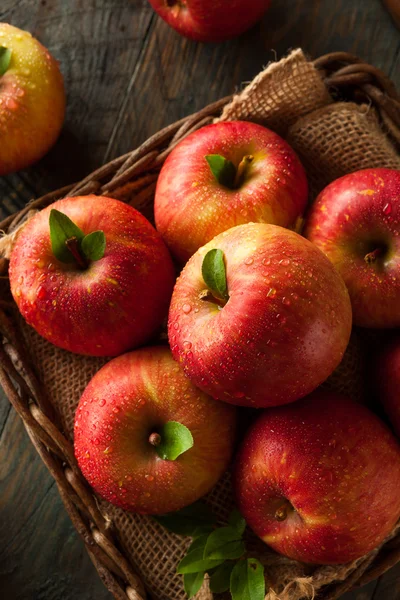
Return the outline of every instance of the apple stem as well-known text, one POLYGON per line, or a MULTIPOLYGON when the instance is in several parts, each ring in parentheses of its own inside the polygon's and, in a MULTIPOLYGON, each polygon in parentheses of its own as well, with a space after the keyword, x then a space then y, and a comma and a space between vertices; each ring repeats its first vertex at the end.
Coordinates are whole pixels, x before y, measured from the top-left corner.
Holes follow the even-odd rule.
POLYGON ((365 255, 364 259, 367 264, 371 264, 375 263, 378 257, 383 253, 383 249, 378 247, 374 250, 370 252, 365 255))
POLYGON ((66 246, 73 256, 76 262, 80 269, 84 270, 88 267, 88 263, 86 259, 82 255, 80 251, 79 246, 78 240, 75 236, 65 241, 66 246))
POLYGON ((275 519, 280 522, 285 521, 288 515, 288 514, 293 508, 289 501, 285 500, 276 510, 274 516, 275 519))
POLYGON ((244 177, 245 177, 248 166, 252 163, 254 159, 254 155, 245 155, 242 159, 237 168, 237 169, 234 181, 234 188, 238 188, 242 184, 244 177))
POLYGON ((205 289, 200 292, 200 293, 198 297, 200 300, 207 301, 211 302, 223 308, 226 304, 226 300, 216 297, 209 289, 205 289))
POLYGON ((150 434, 148 442, 155 447, 159 446, 161 442, 161 435, 155 432, 151 434, 150 434))

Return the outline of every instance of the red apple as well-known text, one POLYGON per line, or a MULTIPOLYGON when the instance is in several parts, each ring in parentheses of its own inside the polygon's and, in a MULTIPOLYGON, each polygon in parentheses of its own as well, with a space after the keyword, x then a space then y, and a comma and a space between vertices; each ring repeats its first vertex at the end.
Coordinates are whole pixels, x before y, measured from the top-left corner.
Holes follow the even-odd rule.
POLYGON ((43 46, 27 32, 5 23, 0 23, 0 135, 1 139, 0 152, 0 176, 26 167, 40 159, 55 142, 60 132, 64 118, 65 108, 65 95, 63 81, 57 62, 43 46))
POLYGON ((230 121, 207 126, 195 132, 183 140, 172 152, 163 166, 158 180, 155 198, 155 214, 156 226, 173 254, 181 263, 186 262, 195 251, 218 234, 234 226, 250 222, 264 222, 288 227, 293 226, 306 207, 308 188, 304 170, 297 156, 287 143, 275 133, 259 125, 242 121, 230 121), (222 170, 216 177, 208 161, 217 154, 217 169, 222 163, 222 170))
POLYGON ((396 337, 384 350, 379 353, 377 368, 377 391, 386 413, 389 418, 394 430, 398 437, 400 437, 400 338, 396 337))
POLYGON ((195 387, 185 376, 166 347, 153 347, 129 353, 112 360, 95 375, 83 393, 76 413, 75 426, 75 453, 82 472, 97 493, 118 506, 130 511, 151 514, 161 514, 174 511, 192 503, 209 491, 225 471, 230 461, 235 433, 235 410, 210 398, 195 387), (166 423, 178 423, 192 439, 176 458, 174 432, 167 433, 166 423))
POLYGON ((21 313, 26 320, 38 333, 57 346, 77 353, 93 355, 115 355, 146 342, 160 325, 166 314, 175 279, 172 261, 160 236, 143 216, 133 208, 117 200, 92 195, 59 200, 33 217, 19 234, 11 256, 9 271, 11 291, 21 313), (49 221, 50 215, 66 215, 80 228, 81 234, 87 235, 100 230, 105 236, 105 250, 101 256, 85 257, 86 243, 73 235, 68 234, 57 251, 57 259, 50 235, 49 221))
POLYGON ((352 304, 354 324, 372 328, 382 327, 390 328, 400 326, 400 171, 380 168, 359 171, 345 176, 328 185, 321 193, 311 208, 308 218, 304 235, 320 248, 334 264, 342 276, 348 288, 352 304))
POLYGON ((270 0, 253 0, 249 3, 244 0, 196 0, 149 0, 150 4, 163 20, 180 34, 192 39, 205 42, 220 41, 234 37, 242 33, 259 21, 270 5, 270 0))
POLYGON ((344 283, 330 262, 318 248, 296 233, 278 226, 254 223, 235 227, 221 234, 195 253, 186 265, 176 283, 170 307, 168 328, 170 345, 174 356, 194 384, 217 399, 244 406, 263 407, 289 403, 310 392, 326 379, 340 362, 349 340, 351 329, 351 306, 344 283), (219 282, 226 276, 226 291, 212 288, 212 276, 219 282), (210 256, 215 268, 210 277, 210 256))
POLYGON ((234 484, 239 508, 247 522, 257 535, 275 550, 291 558, 307 563, 331 564, 346 563, 364 555, 380 544, 391 531, 400 516, 400 496, 398 492, 400 477, 400 446, 390 430, 367 408, 335 393, 317 389, 312 395, 294 404, 265 411, 249 430, 237 457, 234 484))

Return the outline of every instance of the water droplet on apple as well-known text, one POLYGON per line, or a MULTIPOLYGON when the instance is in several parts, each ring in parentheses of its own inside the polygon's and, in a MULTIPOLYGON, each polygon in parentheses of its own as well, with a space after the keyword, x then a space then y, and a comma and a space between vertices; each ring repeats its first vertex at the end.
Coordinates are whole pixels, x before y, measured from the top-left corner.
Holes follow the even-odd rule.
POLYGON ((276 289, 274 288, 270 288, 267 294, 267 297, 272 297, 276 295, 276 289))
POLYGON ((246 257, 245 263, 246 265, 250 265, 253 264, 254 260, 252 257, 248 257, 247 259, 246 257))
POLYGON ((145 479, 149 481, 153 481, 154 480, 154 476, 150 475, 151 474, 146 474, 145 477, 145 479))
POLYGON ((182 309, 185 314, 191 313, 189 312, 192 310, 192 306, 189 304, 187 303, 183 305, 182 309))
POLYGON ((383 208, 383 212, 386 216, 387 215, 391 214, 392 210, 392 205, 390 203, 386 203, 384 207, 383 208))
POLYGON ((101 405, 99 406, 105 406, 106 402, 106 400, 104 399, 102 399, 99 404, 101 405))
POLYGON ((290 306, 291 303, 289 298, 284 297, 282 300, 282 303, 285 305, 290 306))
POLYGON ((175 330, 178 330, 179 329, 179 325, 177 321, 176 321, 173 326, 175 330))
POLYGON ((192 348, 192 343, 189 341, 184 341, 183 344, 184 349, 186 350, 190 350, 191 346, 192 348))

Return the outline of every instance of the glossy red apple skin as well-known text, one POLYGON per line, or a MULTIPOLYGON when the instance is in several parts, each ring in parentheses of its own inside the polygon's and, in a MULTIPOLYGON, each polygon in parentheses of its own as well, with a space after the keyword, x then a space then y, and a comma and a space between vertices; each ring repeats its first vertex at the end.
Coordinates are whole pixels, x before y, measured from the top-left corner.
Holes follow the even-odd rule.
POLYGON ((383 405, 386 413, 397 436, 400 437, 400 337, 398 336, 380 352, 377 358, 377 394, 383 405))
POLYGON ((155 199, 155 216, 156 226, 174 256, 183 264, 195 251, 220 233, 234 226, 250 222, 265 222, 287 227, 292 226, 305 209, 307 201, 308 186, 304 170, 297 156, 287 143, 275 133, 257 124, 241 121, 227 121, 204 127, 184 139, 172 152, 162 168, 157 185, 155 199), (230 189, 220 184, 212 173, 205 157, 211 154, 219 154, 232 161, 237 168, 244 156, 250 155, 254 157, 245 180, 238 189, 230 189))
POLYGON ((306 563, 325 564, 345 563, 363 556, 383 541, 391 531, 400 516, 400 497, 397 490, 400 477, 400 446, 390 430, 369 409, 342 396, 319 389, 308 397, 288 406, 267 410, 250 429, 238 453, 235 470, 234 485, 239 508, 247 522, 257 535, 275 550, 289 557, 306 563), (275 512, 287 499, 295 510, 289 510, 285 520, 276 520, 275 512))
POLYGON ((351 329, 351 306, 344 283, 329 261, 318 248, 296 233, 278 226, 262 224, 246 224, 231 229, 221 234, 198 251, 188 262, 177 281, 171 301, 168 324, 169 340, 173 354, 193 383, 215 398, 238 405, 253 407, 267 407, 291 402, 309 393, 327 378, 340 362, 349 340, 351 329), (202 264, 205 254, 214 247, 224 252, 229 300, 222 309, 212 302, 200 298, 201 292, 206 288, 202 276, 202 264))
POLYGON ((215 0, 211 2, 207 0, 149 0, 150 4, 163 20, 180 34, 194 40, 206 42, 220 41, 234 37, 242 33, 259 21, 270 5, 270 0, 253 0, 249 3, 244 0, 215 0))
POLYGON ((125 354, 111 361, 98 372, 85 389, 76 412, 74 441, 76 457, 83 474, 97 493, 116 505, 130 511, 148 514, 162 514, 177 510, 197 500, 211 489, 227 468, 231 457, 235 432, 236 417, 234 408, 215 401, 196 388, 187 378, 173 359, 168 347, 152 347, 125 354), (190 429, 194 442, 194 446, 182 454, 174 461, 161 459, 147 439, 152 433, 168 421, 177 421, 190 429))
POLYGON ((172 261, 162 239, 147 220, 135 209, 119 201, 110 198, 91 195, 59 200, 33 217, 19 235, 11 256, 9 270, 11 290, 15 301, 23 317, 41 335, 55 345, 75 353, 99 356, 113 356, 146 342, 157 329, 166 315, 175 279, 172 261), (59 262, 52 253, 49 228, 49 215, 52 207, 67 215, 87 234, 96 230, 103 230, 106 238, 106 249, 103 258, 90 264, 86 270, 81 271, 73 264, 59 262))
POLYGON ((373 328, 392 328, 400 326, 400 171, 387 169, 367 169, 347 175, 333 182, 323 190, 312 207, 308 216, 304 235, 319 247, 328 257, 340 272, 348 288, 352 304, 355 325, 373 328), (377 248, 383 251, 375 261, 368 263, 364 258, 377 248))
POLYGON ((0 148, 0 176, 25 168, 40 159, 56 141, 61 129, 65 112, 65 96, 63 78, 57 62, 41 44, 27 32, 5 23, 0 23, 0 46, 8 48, 12 51, 9 69, 1 76, 0 95, 0 137, 2 141, 0 148))

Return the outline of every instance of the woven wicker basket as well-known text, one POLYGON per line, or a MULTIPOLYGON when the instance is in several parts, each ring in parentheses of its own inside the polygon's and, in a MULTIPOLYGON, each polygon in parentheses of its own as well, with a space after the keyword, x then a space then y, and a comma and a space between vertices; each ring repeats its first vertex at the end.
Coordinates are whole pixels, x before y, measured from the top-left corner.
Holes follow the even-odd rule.
MULTIPOLYGON (((7 274, 8 260, 3 257, 0 261, 0 271, 4 285, 0 299, 0 328, 3 338, 0 348, 0 382, 13 406, 22 419, 32 442, 55 480, 66 509, 104 583, 117 600, 143 600, 147 595, 142 579, 109 520, 104 516, 95 497, 83 478, 76 463, 71 442, 65 436, 54 399, 49 396, 33 364, 25 337, 21 334, 20 323, 8 289, 7 274)), ((6 234, 12 234, 33 210, 39 210, 65 195, 101 194, 113 196, 129 202, 152 220, 152 203, 158 172, 173 147, 188 134, 218 118, 227 106, 233 106, 231 96, 212 104, 202 110, 167 127, 150 138, 136 150, 115 159, 89 175, 82 181, 48 194, 32 202, 20 212, 3 220, 0 227, 6 234)), ((390 144, 394 154, 385 165, 400 168, 399 158, 391 144, 400 144, 400 100, 392 84, 383 73, 353 56, 343 53, 336 53, 319 58, 313 64, 331 95, 330 102, 346 99, 356 103, 367 103, 378 116, 379 126, 391 140, 390 144)), ((333 600, 356 585, 362 585, 377 577, 400 560, 400 534, 398 533, 371 558, 353 569, 350 575, 331 585, 324 585, 318 595, 318 599, 333 600)), ((316 177, 310 184, 314 191, 318 186, 316 177)), ((176 599, 168 594, 168 600, 176 599)))

